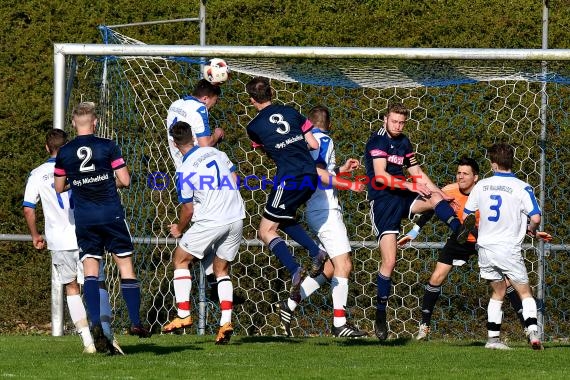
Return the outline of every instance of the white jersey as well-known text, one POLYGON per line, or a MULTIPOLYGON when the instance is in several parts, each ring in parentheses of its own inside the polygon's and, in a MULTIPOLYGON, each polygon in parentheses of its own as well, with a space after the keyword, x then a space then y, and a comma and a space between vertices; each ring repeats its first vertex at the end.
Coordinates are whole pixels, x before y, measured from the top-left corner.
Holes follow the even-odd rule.
POLYGON ((73 211, 73 204, 71 191, 58 194, 54 188, 54 176, 55 158, 50 158, 48 161, 31 171, 26 185, 23 203, 24 207, 36 208, 36 204, 41 200, 45 223, 45 233, 48 249, 52 251, 77 250, 78 246, 75 233, 75 225, 73 211))
MULTIPOLYGON (((319 149, 312 150, 311 155, 318 166, 323 165, 330 174, 330 176, 335 176, 334 170, 336 166, 336 160, 333 139, 327 134, 329 133, 315 128, 311 131, 319 144, 319 149)), ((325 184, 320 180, 316 190, 306 204, 307 208, 307 212, 318 210, 323 210, 340 209, 337 192, 337 190, 334 186, 325 184)))
POLYGON ((182 164, 177 171, 177 181, 176 185, 180 203, 193 202, 194 206, 193 223, 199 223, 203 226, 223 226, 245 218, 245 212, 244 203, 237 185, 229 168, 233 166, 226 154, 212 147, 200 147, 196 146, 183 156, 182 164))
POLYGON ((532 188, 528 183, 518 179, 511 173, 495 173, 494 176, 479 181, 472 190, 465 205, 465 213, 471 213, 479 209, 480 214, 477 244, 481 247, 498 253, 520 251, 523 240, 527 230, 527 217, 541 213, 540 209, 532 188))
POLYGON ((197 138, 200 137, 210 136, 211 132, 209 124, 209 116, 207 108, 205 104, 193 96, 187 96, 172 103, 169 108, 166 121, 169 149, 177 170, 182 162, 182 155, 174 143, 173 139, 168 132, 170 128, 175 122, 180 121, 186 122, 190 125, 196 146, 198 145, 197 138))

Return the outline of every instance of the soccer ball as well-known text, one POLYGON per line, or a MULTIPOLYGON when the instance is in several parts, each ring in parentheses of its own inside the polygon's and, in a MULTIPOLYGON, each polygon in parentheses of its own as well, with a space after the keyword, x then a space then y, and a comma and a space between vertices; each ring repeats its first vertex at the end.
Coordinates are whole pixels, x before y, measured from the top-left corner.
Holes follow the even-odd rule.
POLYGON ((225 60, 217 58, 212 58, 203 68, 203 75, 206 80, 213 84, 219 84, 223 83, 229 79, 230 70, 225 60))

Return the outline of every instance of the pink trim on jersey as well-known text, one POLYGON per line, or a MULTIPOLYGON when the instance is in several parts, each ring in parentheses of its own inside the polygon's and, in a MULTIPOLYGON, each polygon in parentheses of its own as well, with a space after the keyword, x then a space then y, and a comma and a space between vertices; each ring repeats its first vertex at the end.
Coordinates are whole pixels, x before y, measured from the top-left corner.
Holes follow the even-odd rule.
POLYGON ((262 144, 258 144, 258 143, 252 141, 252 146, 254 149, 257 148, 264 146, 262 144))
POLYGON ((123 158, 121 157, 111 162, 111 167, 114 169, 120 166, 125 164, 125 162, 123 158))
POLYGON ((385 151, 378 149, 373 149, 369 152, 372 157, 379 157, 384 158, 388 157, 387 151, 386 153, 385 151))
POLYGON ((411 157, 415 155, 415 152, 412 152, 405 155, 406 159, 407 158, 411 157))
POLYGON ((58 176, 65 176, 66 174, 65 170, 62 168, 55 168, 54 170, 54 174, 58 176))
POLYGON ((306 119, 305 123, 303 124, 301 128, 303 133, 305 133, 309 131, 313 128, 313 126, 309 119, 306 119))

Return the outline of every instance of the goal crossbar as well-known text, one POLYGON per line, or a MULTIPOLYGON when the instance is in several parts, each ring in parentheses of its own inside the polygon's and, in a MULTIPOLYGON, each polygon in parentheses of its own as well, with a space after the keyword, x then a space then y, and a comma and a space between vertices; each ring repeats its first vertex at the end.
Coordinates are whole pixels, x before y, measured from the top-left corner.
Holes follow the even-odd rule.
POLYGON ((212 57, 218 56, 229 57, 295 58, 330 59, 377 59, 381 60, 396 59, 423 60, 468 60, 565 61, 570 60, 570 49, 508 49, 458 48, 400 48, 346 47, 299 47, 277 46, 211 46, 189 45, 148 45, 96 44, 56 43, 54 47, 54 111, 53 124, 54 128, 63 129, 64 124, 65 100, 65 64, 67 55, 106 56, 179 56, 212 57))

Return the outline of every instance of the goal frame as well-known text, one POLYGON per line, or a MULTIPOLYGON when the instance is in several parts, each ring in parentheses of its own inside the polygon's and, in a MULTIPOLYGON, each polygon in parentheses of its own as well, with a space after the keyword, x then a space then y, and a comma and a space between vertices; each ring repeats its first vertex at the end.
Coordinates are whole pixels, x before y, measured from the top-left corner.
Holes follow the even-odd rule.
MULTIPOLYGON (((297 47, 275 46, 212 46, 190 45, 131 45, 97 44, 58 43, 54 45, 54 75, 53 128, 64 129, 66 109, 66 81, 65 76, 67 60, 73 56, 152 56, 171 57, 182 56, 205 57, 262 58, 299 58, 322 59, 366 59, 389 60, 419 60, 528 61, 541 62, 545 74, 549 61, 570 61, 570 50, 564 49, 505 49, 431 48, 380 48, 358 47, 297 47)), ((538 244, 539 280, 537 287, 537 299, 544 299, 544 270, 545 244, 541 240, 538 244)), ((539 205, 544 208, 545 151, 541 147, 540 162, 540 187, 539 205)), ((541 143, 545 141, 547 121, 546 114, 546 81, 543 85, 541 117, 542 124, 540 138, 541 143)), ((548 244, 548 250, 568 250, 567 246, 556 246, 548 244)), ((544 315, 540 310, 538 320, 542 336, 544 315)), ((369 245, 370 242, 351 242, 354 246, 369 245)), ((261 244, 258 242, 247 242, 251 245, 261 244)), ((145 241, 145 236, 134 239, 145 241)))
POLYGON ((570 50, 564 49, 486 49, 478 48, 474 49, 466 48, 379 48, 357 47, 297 47, 275 46, 210 46, 188 45, 134 45, 98 44, 55 43, 54 48, 54 75, 53 124, 54 128, 62 129, 64 125, 65 105, 65 70, 67 57, 80 55, 93 56, 181 56, 212 57, 221 56, 225 57, 258 58, 283 58, 344 59, 359 58, 393 60, 403 59, 414 60, 492 60, 499 61, 503 60, 528 61, 570 61, 570 50))

